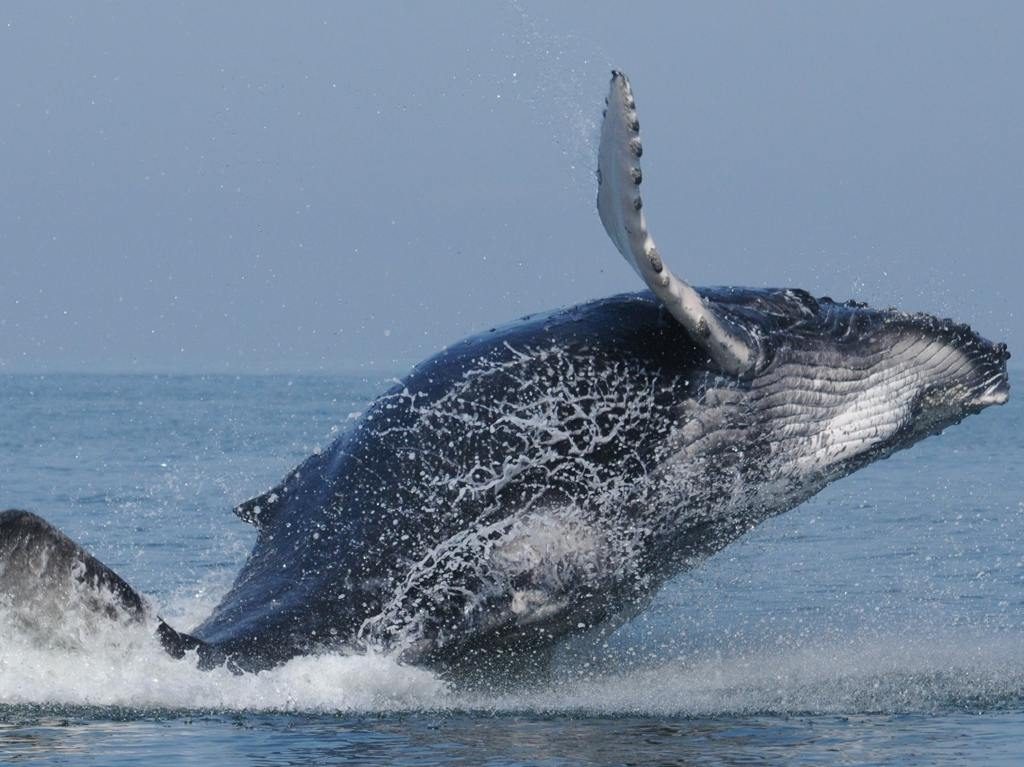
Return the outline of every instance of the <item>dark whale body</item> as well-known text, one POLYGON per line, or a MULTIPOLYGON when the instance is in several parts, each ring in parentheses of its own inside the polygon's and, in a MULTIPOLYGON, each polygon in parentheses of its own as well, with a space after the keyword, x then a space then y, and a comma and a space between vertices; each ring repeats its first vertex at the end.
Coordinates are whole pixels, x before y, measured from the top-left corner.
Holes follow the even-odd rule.
MULTIPOLYGON (((560 639, 580 626, 611 625, 635 613, 667 578, 740 536, 764 518, 788 510, 831 480, 930 433, 910 418, 888 436, 805 475, 778 468, 780 422, 758 414, 784 410, 774 387, 725 377, 651 293, 618 296, 534 317, 466 339, 428 360, 371 405, 355 427, 293 471, 279 486, 235 510, 260 528, 257 544, 233 587, 210 618, 193 633, 208 646, 251 667, 262 667, 324 647, 372 645, 401 650, 405 660, 447 667, 476 665, 476 657, 542 657, 560 639), (508 533, 500 522, 526 514, 542 515, 554 510, 600 521, 608 548, 629 537, 628 552, 599 551, 597 572, 555 561, 567 576, 559 594, 528 561, 508 563, 509 570, 489 583, 475 569, 485 557, 480 546, 445 546, 466 531, 493 529, 498 539, 508 533), (542 605, 566 604, 537 618, 514 606, 522 591, 540 598, 542 605), (666 469, 668 458, 700 442, 688 465, 666 469), (510 463, 521 468, 502 483, 493 480, 510 463), (409 623, 419 622, 415 637, 402 636, 409 623), (422 579, 409 574, 426 557, 422 579), (699 436, 681 434, 700 421, 699 436), (770 482, 771 497, 754 491, 770 482), (736 503, 735 487, 750 496, 736 503)), ((979 386, 1005 370, 1005 351, 982 340, 967 327, 921 315, 874 311, 861 304, 816 300, 802 290, 701 289, 725 313, 779 344, 760 379, 772 381, 771 371, 786 371, 789 388, 798 386, 793 360, 809 354, 826 360, 837 344, 844 360, 873 359, 879 340, 927 331, 978 350, 970 371, 979 386)), ((805 436, 829 406, 823 401, 818 412, 801 416, 805 436)), ((829 369, 821 364, 816 382, 828 385, 829 369)), ((958 408, 956 420, 981 405, 958 408)), ((847 382, 857 378, 840 368, 847 382)))
MULTIPOLYGON (((505 425, 498 435, 478 430, 481 423, 498 420, 493 404, 502 401, 502 413, 527 412, 557 383, 564 388, 554 410, 580 409, 564 418, 565 426, 594 417, 597 401, 587 395, 599 367, 609 388, 624 398, 632 387, 653 390, 648 418, 628 421, 620 409, 608 409, 597 428, 618 429, 615 440, 601 445, 587 456, 588 468, 625 483, 648 471, 670 429, 673 407, 708 374, 706 356, 650 294, 622 295, 523 320, 461 341, 425 362, 371 405, 358 424, 324 451, 309 458, 274 489, 235 510, 260 528, 257 544, 229 594, 194 635, 229 654, 271 664, 323 644, 327 637, 355 638, 364 621, 380 613, 388 596, 396 591, 412 563, 468 526, 485 526, 509 510, 580 504, 592 489, 590 472, 574 472, 571 437, 553 445, 553 453, 517 474, 513 482, 471 493, 455 478, 470 477, 474 466, 485 473, 533 448, 529 426, 505 425), (460 387, 467 388, 457 417, 446 411, 444 400, 460 387), (564 366, 568 359, 579 365, 575 381, 564 366), (503 372, 475 376, 482 370, 503 372)), ((481 644, 490 648, 503 641, 513 645, 522 637, 512 626, 503 637, 489 636, 481 644)), ((442 660, 465 653, 460 642, 434 649, 442 660)))
MULTIPOLYGON (((195 636, 228 654, 271 665, 295 654, 311 651, 331 637, 355 639, 364 621, 381 612, 386 598, 398 588, 410 564, 469 525, 482 525, 506 507, 521 508, 528 497, 536 505, 564 504, 588 491, 571 471, 550 481, 550 461, 517 475, 515 484, 468 494, 457 482, 425 485, 424 480, 468 476, 474 467, 499 464, 522 443, 511 427, 501 440, 475 430, 476 419, 447 418, 439 403, 485 363, 488 369, 512 364, 512 372, 477 378, 462 415, 472 414, 476 403, 485 409, 502 397, 511 408, 528 407, 545 381, 562 380, 569 395, 577 394, 575 382, 566 380, 558 362, 568 358, 641 374, 645 384, 658 387, 657 407, 668 414, 686 374, 697 374, 704 354, 651 296, 630 294, 522 320, 461 341, 423 363, 371 405, 357 424, 323 451, 307 459, 273 490, 236 508, 236 513, 259 526, 259 539, 233 587, 195 636), (521 356, 526 350, 557 349, 559 354, 521 356), (446 428, 436 428, 435 419, 444 421, 446 428)), ((592 458, 614 470, 642 470, 664 432, 652 413, 652 420, 620 435, 630 446, 630 460, 621 454, 621 442, 608 444, 592 458)), ((570 441, 554 447, 564 457, 570 441)), ((580 399, 584 415, 590 402, 580 399)))
POLYGON ((248 560, 214 613, 188 635, 161 622, 127 583, 37 516, 13 511, 0 514, 0 592, 27 620, 65 604, 53 596, 73 591, 92 613, 153 623, 164 647, 175 656, 194 651, 204 667, 226 664, 240 671, 267 669, 298 655, 326 651, 375 650, 451 672, 493 674, 545 663, 556 644, 569 635, 611 628, 643 608, 664 581, 741 536, 762 520, 791 509, 830 482, 1008 397, 1007 349, 950 320, 813 297, 798 289, 692 288, 671 272, 648 234, 638 193, 640 145, 633 96, 623 75, 614 72, 599 157, 599 213, 612 241, 651 289, 531 317, 464 340, 423 363, 378 399, 332 445, 310 457, 273 489, 236 507, 236 513, 260 531, 248 560))

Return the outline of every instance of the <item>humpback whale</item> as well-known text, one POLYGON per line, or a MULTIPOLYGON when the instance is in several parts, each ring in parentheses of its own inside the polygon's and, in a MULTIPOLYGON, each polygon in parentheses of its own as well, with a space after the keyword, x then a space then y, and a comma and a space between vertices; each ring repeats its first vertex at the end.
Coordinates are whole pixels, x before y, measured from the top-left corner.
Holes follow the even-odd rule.
POLYGON ((1008 398, 1007 350, 953 320, 813 296, 802 289, 694 288, 672 269, 650 235, 640 194, 642 146, 633 92, 625 75, 613 71, 600 135, 597 204, 600 220, 616 248, 647 288, 525 318, 455 343, 419 365, 371 404, 350 429, 294 469, 277 486, 235 507, 236 515, 259 530, 254 547, 232 585, 208 619, 186 632, 168 626, 128 583, 41 518, 23 510, 0 514, 0 594, 27 621, 41 621, 75 604, 96 620, 148 621, 170 654, 195 656, 202 667, 226 665, 243 672, 269 668, 306 653, 374 650, 451 673, 543 664, 560 640, 598 627, 611 628, 643 609, 662 584, 773 516, 794 508, 829 483, 1008 398))

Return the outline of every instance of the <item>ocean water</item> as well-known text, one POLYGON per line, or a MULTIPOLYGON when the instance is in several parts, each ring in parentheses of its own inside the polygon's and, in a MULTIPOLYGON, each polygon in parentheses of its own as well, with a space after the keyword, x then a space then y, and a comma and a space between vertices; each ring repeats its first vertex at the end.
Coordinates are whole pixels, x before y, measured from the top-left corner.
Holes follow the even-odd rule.
MULTIPOLYGON (((629 764, 1024 764, 1024 407, 1014 395, 1009 405, 989 410, 909 450, 835 484, 807 504, 766 524, 666 587, 646 613, 618 631, 598 654, 586 645, 563 647, 552 680, 521 692, 458 691, 428 672, 369 655, 302 658, 257 676, 203 671, 165 656, 147 632, 120 630, 87 642, 39 640, 0 623, 0 763, 53 765, 194 764, 624 765, 629 764)), ((388 383, 384 377, 0 376, 0 508, 25 507, 52 521, 142 591, 174 626, 188 630, 213 607, 246 555, 254 534, 229 511, 234 504, 267 488, 319 445, 324 445, 388 383)))

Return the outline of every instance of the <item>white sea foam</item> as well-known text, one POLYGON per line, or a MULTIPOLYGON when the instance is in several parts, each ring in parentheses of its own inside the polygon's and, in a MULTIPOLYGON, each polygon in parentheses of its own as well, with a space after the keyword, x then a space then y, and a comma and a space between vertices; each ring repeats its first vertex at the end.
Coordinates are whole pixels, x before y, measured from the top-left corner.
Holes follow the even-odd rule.
POLYGON ((298 658, 267 672, 237 675, 225 669, 200 671, 193 655, 176 661, 164 653, 148 627, 110 625, 89 643, 72 650, 65 643, 41 644, 38 637, 20 634, 16 624, 0 614, 0 703, 204 710, 297 711, 305 712, 450 710, 587 712, 610 715, 663 714, 698 716, 815 713, 912 712, 955 709, 982 710, 1019 702, 1024 696, 1024 648, 1017 637, 992 632, 973 634, 964 630, 878 633, 867 632, 847 638, 785 644, 771 650, 708 650, 681 660, 622 671, 580 665, 558 669, 550 683, 530 690, 496 693, 459 691, 426 670, 405 666, 381 655, 324 655, 298 658))
POLYGON ((194 654, 178 661, 166 655, 145 625, 127 628, 110 626, 115 636, 96 636, 94 645, 75 651, 23 641, 26 637, 4 635, 0 647, 0 704, 50 704, 175 709, 329 711, 346 710, 385 711, 449 706, 444 683, 427 671, 400 665, 382 656, 325 656, 297 658, 274 670, 256 674, 236 675, 224 668, 200 672, 194 654))

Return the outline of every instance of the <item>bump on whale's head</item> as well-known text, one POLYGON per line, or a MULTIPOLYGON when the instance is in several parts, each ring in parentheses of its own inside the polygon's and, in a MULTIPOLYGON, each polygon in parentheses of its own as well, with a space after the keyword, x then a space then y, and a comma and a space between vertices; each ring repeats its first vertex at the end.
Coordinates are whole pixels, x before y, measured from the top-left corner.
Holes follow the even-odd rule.
POLYGON ((746 290, 718 289, 708 296, 726 316, 758 339, 761 359, 751 383, 754 391, 772 391, 774 398, 805 406, 802 418, 821 421, 823 433, 844 444, 858 444, 859 450, 880 446, 902 447, 941 430, 986 407, 1006 403, 1009 395, 1007 364, 1010 354, 1005 344, 990 342, 966 325, 922 313, 909 313, 894 309, 875 309, 857 302, 838 303, 829 298, 815 299, 803 290, 746 290))

